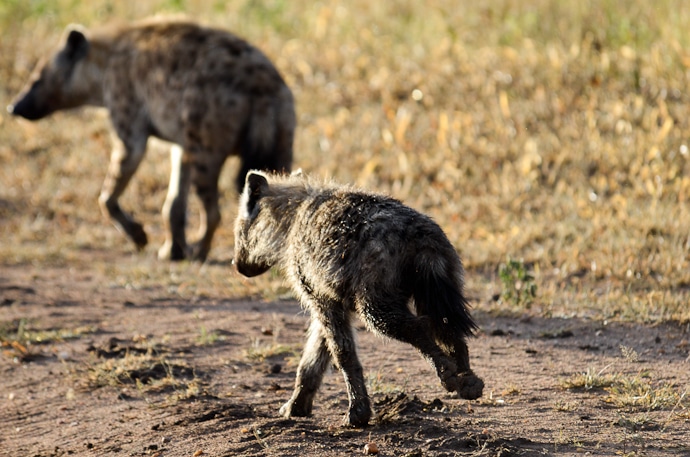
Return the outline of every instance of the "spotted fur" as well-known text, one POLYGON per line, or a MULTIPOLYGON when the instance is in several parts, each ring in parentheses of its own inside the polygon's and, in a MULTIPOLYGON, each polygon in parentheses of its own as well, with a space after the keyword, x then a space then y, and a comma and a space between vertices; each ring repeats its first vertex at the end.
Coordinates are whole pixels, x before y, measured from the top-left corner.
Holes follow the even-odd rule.
POLYGON ((220 221, 218 179, 226 157, 239 154, 241 163, 236 182, 237 190, 241 191, 247 171, 254 168, 288 172, 291 166, 295 118, 293 96, 281 76, 266 56, 254 46, 225 31, 209 28, 184 20, 154 18, 130 25, 101 28, 90 32, 80 27, 69 26, 58 51, 39 65, 27 87, 9 108, 11 113, 32 120, 41 119, 56 111, 87 105, 100 106, 108 109, 116 137, 107 174, 99 200, 102 210, 121 227, 139 249, 149 242, 142 225, 121 209, 118 201, 143 158, 149 136, 154 136, 179 145, 172 149, 172 170, 168 194, 163 209, 163 216, 167 229, 166 241, 159 251, 159 257, 178 260, 184 258, 205 259, 210 249, 213 235, 220 221), (202 203, 203 211, 198 243, 187 245, 185 230, 188 191, 193 184, 202 203))

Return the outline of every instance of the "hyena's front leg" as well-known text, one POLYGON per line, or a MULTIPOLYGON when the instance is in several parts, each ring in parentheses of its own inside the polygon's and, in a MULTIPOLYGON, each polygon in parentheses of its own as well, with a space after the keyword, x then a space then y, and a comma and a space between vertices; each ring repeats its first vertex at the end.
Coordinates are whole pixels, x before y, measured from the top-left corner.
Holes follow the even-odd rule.
POLYGON ((141 224, 136 221, 122 210, 118 201, 138 167, 144 155, 146 148, 147 136, 142 136, 124 143, 118 138, 113 137, 114 146, 111 155, 109 166, 99 199, 102 212, 108 216, 120 226, 139 249, 143 249, 147 243, 147 236, 141 224))
POLYGON ((184 155, 184 151, 177 145, 173 145, 171 149, 171 173, 168 191, 162 212, 166 233, 166 240, 158 252, 159 259, 182 260, 187 256, 187 247, 185 230, 186 224, 186 214, 191 173, 191 166, 188 159, 184 155))
POLYGON ((226 157, 218 154, 203 156, 199 154, 194 156, 194 161, 192 173, 194 185, 198 196, 201 201, 203 209, 199 231, 198 239, 190 249, 190 254, 192 258, 201 261, 205 260, 210 250, 213 237, 221 219, 219 207, 219 199, 218 180, 226 157))
POLYGON ((331 356, 328 350, 324 330, 318 319, 312 319, 308 333, 308 338, 298 367, 294 390, 290 400, 281 407, 280 414, 288 418, 292 416, 304 417, 311 414, 314 396, 321 384, 324 375, 331 361, 331 356))
POLYGON ((324 327, 328 348, 339 369, 343 374, 347 389, 349 400, 349 406, 348 413, 344 420, 344 424, 350 426, 366 426, 372 414, 370 401, 364 380, 362 367, 357 356, 356 345, 351 324, 351 317, 342 306, 333 306, 326 309, 321 309, 318 317, 324 327))

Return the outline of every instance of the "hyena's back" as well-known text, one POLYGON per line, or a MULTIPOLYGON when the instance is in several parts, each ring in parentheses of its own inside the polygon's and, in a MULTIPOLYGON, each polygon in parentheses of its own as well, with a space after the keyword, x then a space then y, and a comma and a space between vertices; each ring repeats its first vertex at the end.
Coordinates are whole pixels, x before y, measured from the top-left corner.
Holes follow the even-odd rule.
POLYGON ((259 50, 242 39, 226 31, 203 27, 192 22, 174 21, 150 21, 113 31, 103 37, 105 41, 112 40, 114 46, 108 67, 105 71, 105 103, 115 109, 145 110, 150 120, 151 134, 187 147, 203 148, 207 152, 223 155, 242 154, 242 148, 253 148, 243 159, 249 161, 238 180, 238 190, 243 184, 245 171, 255 166, 278 170, 289 170, 291 165, 293 132, 295 124, 294 103, 290 91, 269 59, 259 50), (130 108, 121 105, 130 103, 136 104, 130 108), (121 69, 129 69, 124 78, 121 69))
POLYGON ((334 189, 323 192, 306 205, 306 210, 298 212, 292 231, 296 236, 291 237, 290 252, 287 256, 298 281, 318 281, 314 286, 336 296, 354 298, 353 306, 362 293, 373 286, 384 289, 391 294, 399 295, 401 300, 414 298, 417 307, 432 302, 433 306, 418 311, 431 315, 431 325, 444 320, 462 334, 470 336, 476 326, 467 311, 467 302, 461 292, 463 288, 463 266, 454 248, 438 225, 426 216, 389 197, 344 189, 334 189))

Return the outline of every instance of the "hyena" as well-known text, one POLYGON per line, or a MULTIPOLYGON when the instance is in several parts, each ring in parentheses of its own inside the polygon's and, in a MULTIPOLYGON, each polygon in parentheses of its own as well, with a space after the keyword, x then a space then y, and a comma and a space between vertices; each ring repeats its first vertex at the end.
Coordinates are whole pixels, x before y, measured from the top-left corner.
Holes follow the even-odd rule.
POLYGON ((89 32, 79 26, 70 26, 66 31, 60 48, 38 66, 26 88, 8 109, 13 114, 31 120, 41 119, 56 111, 87 105, 107 107, 116 135, 109 166, 99 199, 102 211, 119 225, 140 250, 147 244, 147 236, 141 224, 121 209, 118 201, 143 158, 149 136, 153 136, 177 144, 172 149, 172 168, 168 193, 162 210, 166 230, 166 241, 159 251, 159 257, 177 260, 185 258, 204 260, 209 252, 213 235, 220 221, 218 181, 223 164, 229 155, 239 155, 241 164, 236 181, 237 191, 241 192, 247 171, 251 169, 289 171, 291 167, 294 131, 296 122, 292 93, 272 63, 261 51, 244 40, 228 32, 177 19, 154 18, 130 25, 105 27, 89 32), (188 194, 192 183, 201 201, 203 210, 198 242, 187 245, 185 230, 188 194))
POLYGON ((371 416, 371 407, 364 380, 362 367, 357 357, 352 325, 353 316, 357 314, 371 331, 414 345, 431 364, 445 389, 469 400, 481 397, 484 384, 471 370, 466 340, 476 328, 463 293, 463 269, 460 258, 440 227, 428 217, 391 198, 348 187, 321 183, 299 176, 281 176, 250 171, 240 201, 239 213, 235 223, 235 248, 234 263, 241 274, 250 277, 261 274, 276 264, 284 270, 288 281, 311 316, 307 340, 298 368, 293 395, 280 411, 285 417, 310 415, 315 394, 331 361, 341 370, 347 386, 349 409, 344 421, 346 425, 362 426, 367 424, 371 416))

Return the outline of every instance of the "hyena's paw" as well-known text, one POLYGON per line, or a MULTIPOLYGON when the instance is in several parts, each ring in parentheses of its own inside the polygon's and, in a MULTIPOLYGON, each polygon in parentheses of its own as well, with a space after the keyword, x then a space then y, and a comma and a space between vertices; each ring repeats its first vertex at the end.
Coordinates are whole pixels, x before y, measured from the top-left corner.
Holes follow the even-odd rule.
POLYGON ((141 224, 136 222, 131 222, 131 225, 126 229, 127 233, 130 238, 135 244, 138 250, 142 251, 148 243, 148 237, 141 224))
POLYGON ((368 398, 366 398, 354 402, 350 407, 348 412, 344 419, 343 424, 349 427, 363 427, 367 426, 372 414, 370 402, 368 398))
POLYGON ((282 406, 279 411, 280 415, 286 418, 297 417, 306 417, 311 415, 311 407, 304 405, 299 405, 291 399, 282 406))
POLYGON ((483 380, 471 372, 459 374, 457 378, 459 386, 457 393, 460 398, 469 400, 473 400, 481 397, 483 392, 484 384, 483 380))
POLYGON ((456 392, 460 389, 460 384, 458 379, 457 368, 455 364, 449 360, 446 360, 441 362, 437 367, 437 374, 444 388, 449 392, 456 392))
POLYGON ((185 250, 178 243, 174 243, 170 241, 166 241, 160 248, 158 252, 158 256, 159 260, 166 260, 177 261, 184 260, 186 257, 185 250))

